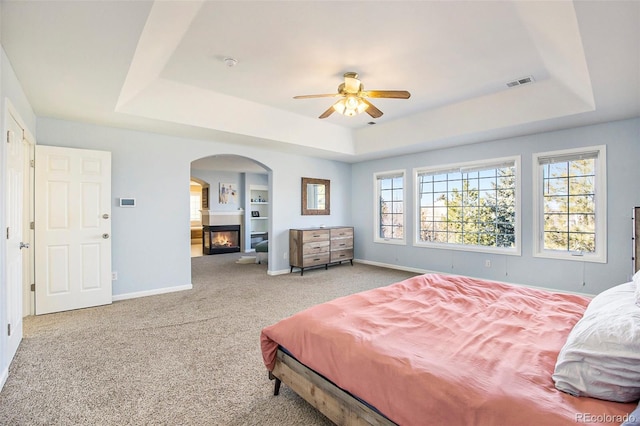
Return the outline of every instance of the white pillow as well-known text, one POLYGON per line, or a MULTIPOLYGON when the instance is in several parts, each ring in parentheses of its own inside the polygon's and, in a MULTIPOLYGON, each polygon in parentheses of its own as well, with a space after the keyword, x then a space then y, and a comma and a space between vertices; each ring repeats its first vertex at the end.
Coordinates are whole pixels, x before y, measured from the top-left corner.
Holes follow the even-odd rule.
POLYGON ((570 333, 566 342, 559 354, 554 372, 552 377, 557 389, 575 396, 584 396, 620 402, 628 402, 637 401, 640 397, 640 310, 636 304, 635 289, 633 283, 629 282, 604 291, 592 300, 581 318, 570 333))

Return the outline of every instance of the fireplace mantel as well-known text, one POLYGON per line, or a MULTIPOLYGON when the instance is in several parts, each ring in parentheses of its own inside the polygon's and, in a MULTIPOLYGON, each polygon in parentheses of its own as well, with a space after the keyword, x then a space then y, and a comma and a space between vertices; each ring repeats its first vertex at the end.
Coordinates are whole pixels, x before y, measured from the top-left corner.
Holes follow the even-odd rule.
POLYGON ((202 216, 202 222, 203 226, 233 225, 241 225, 244 214, 244 210, 230 211, 223 211, 201 210, 202 216))

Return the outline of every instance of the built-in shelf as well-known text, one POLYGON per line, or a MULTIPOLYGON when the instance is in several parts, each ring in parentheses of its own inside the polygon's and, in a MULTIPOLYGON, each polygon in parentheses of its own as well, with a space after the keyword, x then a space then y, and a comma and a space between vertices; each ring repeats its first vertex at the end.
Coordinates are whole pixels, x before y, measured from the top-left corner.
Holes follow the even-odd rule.
POLYGON ((250 224, 251 248, 255 248, 256 245, 261 242, 268 239, 268 229, 269 219, 268 215, 269 211, 269 194, 268 187, 264 185, 250 185, 250 213, 250 224))

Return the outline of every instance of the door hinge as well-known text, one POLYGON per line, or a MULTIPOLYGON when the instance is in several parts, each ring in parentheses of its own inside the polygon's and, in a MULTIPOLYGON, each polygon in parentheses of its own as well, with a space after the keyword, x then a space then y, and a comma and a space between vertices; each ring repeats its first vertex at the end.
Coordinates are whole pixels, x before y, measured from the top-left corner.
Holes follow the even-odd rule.
POLYGON ((32 283, 30 286, 30 291, 35 292, 35 283, 32 283))
POLYGON ((33 168, 35 167, 35 160, 30 160, 30 167, 33 168))
POLYGON ((35 229, 35 222, 31 221, 33 222, 30 222, 30 229, 33 230, 35 229))
POLYGON ((10 229, 8 226, 6 229, 6 239, 9 239, 10 237, 10 229))
POLYGON ((7 130, 6 138, 6 142, 9 143, 11 143, 11 138, 12 132, 11 130, 7 130))
POLYGON ((8 336, 11 336, 11 324, 9 324, 11 323, 7 324, 7 328, 8 326, 7 330, 8 336))

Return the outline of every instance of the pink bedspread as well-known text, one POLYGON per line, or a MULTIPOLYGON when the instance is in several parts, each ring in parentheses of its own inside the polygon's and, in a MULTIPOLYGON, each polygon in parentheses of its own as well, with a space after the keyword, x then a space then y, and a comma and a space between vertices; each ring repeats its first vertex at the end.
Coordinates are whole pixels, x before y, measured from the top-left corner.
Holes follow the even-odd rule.
POLYGON ((576 398, 556 390, 551 378, 558 353, 573 325, 578 321, 589 302, 588 298, 456 276, 429 274, 412 278, 389 286, 344 297, 311 308, 263 329, 261 339, 264 362, 269 370, 273 369, 278 345, 282 345, 301 362, 353 394, 368 402, 393 421, 401 425, 528 425, 619 424, 636 406, 587 398, 576 398))

